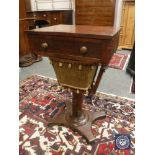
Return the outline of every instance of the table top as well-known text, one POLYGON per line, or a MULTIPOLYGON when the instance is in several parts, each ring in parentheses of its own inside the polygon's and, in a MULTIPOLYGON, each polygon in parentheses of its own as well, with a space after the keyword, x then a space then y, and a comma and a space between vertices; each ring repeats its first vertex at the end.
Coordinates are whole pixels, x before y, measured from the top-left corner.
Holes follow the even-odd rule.
POLYGON ((28 33, 35 34, 40 34, 55 35, 60 36, 77 37, 85 37, 89 38, 104 39, 109 39, 116 35, 119 31, 120 29, 115 27, 109 26, 99 26, 81 25, 65 25, 62 24, 58 25, 51 26, 40 28, 29 30, 27 30, 28 33))

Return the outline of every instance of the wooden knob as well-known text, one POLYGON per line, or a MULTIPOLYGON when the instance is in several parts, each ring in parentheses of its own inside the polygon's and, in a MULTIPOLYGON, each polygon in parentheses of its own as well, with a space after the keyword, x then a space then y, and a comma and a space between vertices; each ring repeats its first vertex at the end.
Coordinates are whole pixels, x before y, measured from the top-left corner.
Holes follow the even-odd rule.
POLYGON ((68 65, 69 70, 72 66, 71 64, 68 64, 68 65))
POLYGON ((79 65, 78 69, 81 70, 82 70, 82 65, 79 65))
POLYGON ((48 44, 45 42, 41 44, 41 47, 45 49, 48 47, 48 44))
POLYGON ((63 63, 59 62, 59 67, 62 67, 63 65, 63 63))
POLYGON ((82 54, 86 54, 87 52, 87 47, 86 46, 82 46, 80 49, 80 53, 82 54))

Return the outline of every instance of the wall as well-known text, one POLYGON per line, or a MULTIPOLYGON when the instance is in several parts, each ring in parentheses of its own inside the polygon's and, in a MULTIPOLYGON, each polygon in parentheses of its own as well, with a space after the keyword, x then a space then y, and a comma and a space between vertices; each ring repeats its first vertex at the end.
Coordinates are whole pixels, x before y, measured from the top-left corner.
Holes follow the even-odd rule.
POLYGON ((115 14, 114 26, 120 27, 121 22, 122 8, 123 0, 116 0, 115 14))
POLYGON ((72 4, 73 12, 73 24, 75 24, 75 0, 72 0, 72 4))

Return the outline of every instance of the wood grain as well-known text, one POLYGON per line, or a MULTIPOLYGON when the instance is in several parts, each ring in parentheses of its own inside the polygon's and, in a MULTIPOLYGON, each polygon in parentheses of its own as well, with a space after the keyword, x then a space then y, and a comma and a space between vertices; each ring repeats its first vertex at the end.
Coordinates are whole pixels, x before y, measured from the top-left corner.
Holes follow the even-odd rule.
POLYGON ((92 25, 109 26, 113 26, 114 22, 115 8, 115 0, 76 0, 75 6, 76 8, 76 24, 79 25, 92 25))
POLYGON ((119 29, 114 27, 102 26, 98 26, 76 25, 54 25, 56 26, 51 26, 37 29, 29 30, 27 31, 29 38, 30 50, 35 51, 40 54, 56 58, 63 58, 73 60, 77 59, 76 60, 87 63, 90 62, 97 63, 102 62, 100 63, 108 64, 112 55, 116 50, 117 44, 118 46, 119 29), (87 48, 87 52, 83 55, 80 51, 80 48, 83 47, 83 46, 87 48), (45 42, 48 46, 49 47, 43 48, 42 46, 45 42))

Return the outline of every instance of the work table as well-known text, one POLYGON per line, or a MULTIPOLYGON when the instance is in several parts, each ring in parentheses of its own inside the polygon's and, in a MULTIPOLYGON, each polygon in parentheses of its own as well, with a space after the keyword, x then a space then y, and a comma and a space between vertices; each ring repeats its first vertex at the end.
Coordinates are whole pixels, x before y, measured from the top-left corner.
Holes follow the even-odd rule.
POLYGON ((105 117, 106 116, 105 112, 94 112, 82 109, 83 99, 84 94, 91 95, 95 94, 103 73, 108 65, 109 62, 114 52, 117 50, 119 33, 119 29, 114 27, 102 26, 74 25, 56 25, 53 26, 29 30, 27 32, 29 40, 30 50, 34 51, 38 54, 43 55, 49 57, 55 71, 59 84, 65 88, 69 91, 72 91, 72 103, 66 101, 66 108, 65 113, 56 118, 48 120, 48 125, 58 124, 68 126, 74 129, 79 131, 89 142, 94 142, 95 138, 91 131, 91 126, 92 122, 101 117, 105 117), (97 70, 99 65, 101 65, 99 72, 97 74, 97 70))

